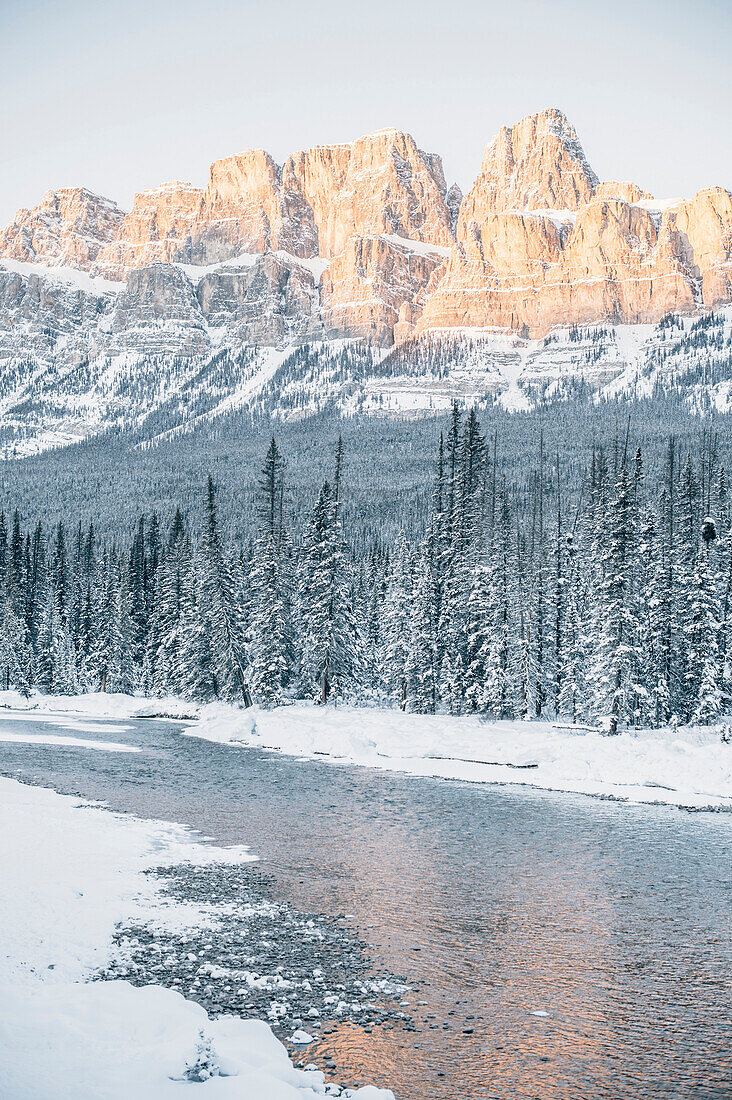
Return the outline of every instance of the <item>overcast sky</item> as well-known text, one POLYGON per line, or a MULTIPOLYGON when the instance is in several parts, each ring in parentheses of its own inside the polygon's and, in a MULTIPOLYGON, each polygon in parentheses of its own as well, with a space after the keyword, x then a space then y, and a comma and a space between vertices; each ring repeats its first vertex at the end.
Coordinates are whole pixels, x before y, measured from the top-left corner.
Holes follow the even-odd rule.
POLYGON ((34 205, 47 188, 81 184, 128 207, 135 191, 177 178, 204 185, 211 160, 251 147, 266 147, 280 163, 291 150, 350 139, 389 125, 410 131, 422 148, 443 154, 447 178, 468 189, 477 171, 483 148, 497 129, 547 105, 561 107, 575 125, 588 157, 601 179, 632 179, 659 197, 677 197, 716 183, 732 189, 732 0, 616 0, 611 4, 585 0, 371 0, 367 4, 326 0, 197 0, 0 0, 0 225, 8 221, 19 206, 34 205))

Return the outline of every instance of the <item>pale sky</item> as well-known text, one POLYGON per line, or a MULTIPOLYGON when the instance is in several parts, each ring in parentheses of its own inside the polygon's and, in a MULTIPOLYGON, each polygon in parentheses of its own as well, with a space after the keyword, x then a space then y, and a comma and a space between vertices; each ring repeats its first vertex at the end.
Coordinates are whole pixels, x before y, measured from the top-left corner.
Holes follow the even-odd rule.
POLYGON ((369 4, 311 0, 197 0, 0 0, 0 226, 10 220, 18 207, 35 205, 49 187, 83 185, 129 207, 134 192, 176 178, 204 186, 210 161, 250 147, 266 147, 280 164, 289 152, 319 144, 346 141, 387 125, 410 131, 423 149, 442 153, 447 179, 468 188, 476 175, 484 146, 499 128, 548 105, 562 108, 573 123, 600 179, 631 179, 660 198, 688 195, 707 185, 732 186, 732 0, 620 0, 599 4, 592 0, 370 0, 369 4))

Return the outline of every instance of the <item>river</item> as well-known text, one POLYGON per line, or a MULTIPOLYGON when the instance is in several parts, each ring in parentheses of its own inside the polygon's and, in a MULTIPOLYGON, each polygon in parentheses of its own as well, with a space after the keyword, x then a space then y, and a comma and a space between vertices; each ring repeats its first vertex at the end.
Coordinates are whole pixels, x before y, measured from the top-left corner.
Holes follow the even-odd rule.
MULTIPOLYGON (((369 1082, 392 1088, 398 1100, 653 1100, 675 1096, 702 1100, 732 1097, 732 897, 730 866, 732 816, 617 803, 528 789, 432 780, 297 759, 180 736, 180 724, 161 720, 105 721, 106 731, 85 735, 140 747, 136 754, 34 744, 0 744, 0 772, 67 793, 103 800, 113 809, 190 825, 222 844, 247 843, 262 859, 272 897, 306 913, 346 916, 349 928, 366 944, 375 970, 404 976, 411 989, 403 996, 413 1022, 408 1030, 395 1021, 362 1028, 351 1021, 330 1023, 304 1060, 331 1064, 333 1080, 369 1082)), ((23 732, 70 734, 69 728, 3 713, 0 722, 23 732)))

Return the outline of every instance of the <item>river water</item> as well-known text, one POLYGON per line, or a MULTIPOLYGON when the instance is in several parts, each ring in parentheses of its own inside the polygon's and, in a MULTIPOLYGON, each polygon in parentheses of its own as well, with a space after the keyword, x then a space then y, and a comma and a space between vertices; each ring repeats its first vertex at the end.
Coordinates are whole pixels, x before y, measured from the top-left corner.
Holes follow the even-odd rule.
MULTIPOLYGON (((137 755, 25 744, 0 744, 1 773, 109 803, 110 808, 191 825, 221 843, 247 843, 262 859, 274 898, 306 913, 347 914, 348 925, 366 944, 375 970, 405 977, 413 1031, 390 1022, 367 1029, 349 1021, 330 1024, 329 1033, 307 1048, 306 1061, 330 1060, 333 1079, 376 1083, 393 1089, 398 1100, 581 1100, 732 1097, 732 816, 617 803, 530 790, 426 779, 297 759, 180 736, 180 724, 158 720, 104 722, 109 732, 85 735, 140 746, 137 755)), ((40 734, 72 732, 48 722, 17 721, 11 713, 1 715, 0 724, 40 734)))

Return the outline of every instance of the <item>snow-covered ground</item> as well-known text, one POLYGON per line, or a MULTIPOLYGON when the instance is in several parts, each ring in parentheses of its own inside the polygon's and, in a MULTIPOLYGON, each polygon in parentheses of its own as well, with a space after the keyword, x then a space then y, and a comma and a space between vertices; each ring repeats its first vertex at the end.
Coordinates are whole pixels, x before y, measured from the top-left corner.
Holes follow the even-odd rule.
POLYGON ((93 725, 79 725, 77 716, 120 719, 158 715, 189 719, 180 732, 223 744, 259 747, 337 764, 351 763, 419 775, 485 783, 524 784, 544 789, 578 793, 642 803, 663 803, 697 809, 732 810, 732 744, 722 741, 721 728, 701 727, 629 731, 612 738, 584 727, 547 722, 486 721, 476 717, 423 716, 373 708, 289 706, 271 710, 243 710, 227 704, 213 704, 200 708, 179 699, 147 699, 125 695, 39 696, 24 699, 16 692, 0 692, 0 707, 33 708, 34 721, 45 714, 54 724, 67 718, 75 733, 93 732, 93 725))
POLYGON ((56 725, 64 724, 62 716, 67 715, 69 727, 78 731, 81 727, 77 718, 81 715, 90 719, 126 719, 152 717, 162 717, 174 719, 196 718, 200 708, 195 704, 177 697, 151 698, 120 693, 105 693, 99 692, 74 695, 48 695, 34 692, 26 697, 16 690, 0 691, 0 716, 4 709, 33 712, 27 716, 34 721, 47 714, 61 716, 58 720, 54 719, 56 725))
MULTIPOLYGON (((143 921, 176 929, 202 924, 208 916, 201 907, 165 901, 153 876, 143 874, 145 869, 184 862, 239 862, 253 858, 245 849, 223 849, 201 843, 184 827, 115 815, 97 806, 8 779, 0 779, 0 1034, 0 1096, 5 1100, 156 1100, 186 1096, 196 1080, 196 1094, 234 1100, 295 1100, 326 1095, 321 1072, 297 1070, 265 1022, 229 1016, 210 1020, 202 1007, 161 986, 136 987, 124 981, 85 981, 91 972, 110 962, 115 925, 143 921)), ((390 1092, 364 1087, 350 1094, 362 1100, 393 1100, 390 1092)), ((120 711, 133 706, 111 696, 120 711)))

